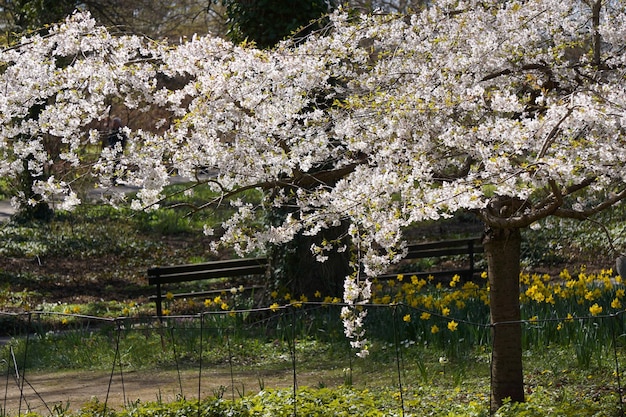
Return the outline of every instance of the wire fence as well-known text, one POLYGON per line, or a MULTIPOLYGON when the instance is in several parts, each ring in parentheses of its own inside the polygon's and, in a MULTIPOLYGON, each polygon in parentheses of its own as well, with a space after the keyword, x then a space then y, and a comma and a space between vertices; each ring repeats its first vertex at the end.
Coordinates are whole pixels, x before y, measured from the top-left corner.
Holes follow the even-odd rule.
MULTIPOLYGON (((41 312, 12 313, 0 312, 5 334, 0 365, 4 365, 4 391, 0 415, 19 415, 31 411, 53 415, 60 403, 69 402, 79 406, 94 397, 103 402, 104 408, 127 404, 136 400, 165 400, 197 398, 198 402, 209 395, 237 397, 269 388, 291 389, 294 400, 293 416, 298 415, 295 397, 300 386, 358 384, 360 379, 369 384, 375 368, 380 368, 380 357, 357 359, 343 332, 339 310, 346 305, 304 302, 275 308, 204 312, 199 314, 162 317, 130 317, 108 318, 78 314, 41 312)), ((484 400, 489 408, 491 387, 492 335, 501 326, 519 323, 524 327, 524 344, 549 343, 547 333, 563 330, 559 326, 568 325, 570 334, 579 337, 572 344, 579 363, 587 366, 599 349, 604 352, 605 366, 613 370, 612 386, 605 388, 613 392, 618 402, 617 407, 624 417, 622 374, 624 327, 624 311, 580 317, 552 317, 502 323, 481 322, 439 314, 401 304, 369 304, 358 307, 368 311, 367 335, 385 352, 386 370, 398 392, 397 402, 398 414, 404 415, 406 406, 403 394, 406 385, 419 385, 419 373, 425 371, 418 355, 411 355, 412 349, 433 349, 440 353, 442 367, 455 354, 459 360, 470 360, 462 354, 481 344, 486 358, 479 372, 484 383, 484 400), (429 316, 428 325, 409 318, 429 316), (448 330, 434 332, 435 327, 448 330)))

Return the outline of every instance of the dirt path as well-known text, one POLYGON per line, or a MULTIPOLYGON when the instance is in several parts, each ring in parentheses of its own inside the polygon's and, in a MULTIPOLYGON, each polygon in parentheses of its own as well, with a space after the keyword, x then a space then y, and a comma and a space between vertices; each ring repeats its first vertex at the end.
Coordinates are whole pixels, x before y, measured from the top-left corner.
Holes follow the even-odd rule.
MULTIPOLYGON (((125 404, 137 401, 148 402, 160 400, 167 403, 183 396, 188 399, 198 399, 199 388, 201 399, 222 392, 225 398, 238 398, 242 395, 256 393, 263 387, 270 388, 291 388, 293 384, 293 376, 291 368, 273 372, 236 372, 231 376, 230 369, 226 367, 221 369, 203 370, 200 385, 198 370, 170 371, 149 371, 117 373, 112 378, 109 372, 83 372, 27 373, 22 395, 20 395, 20 386, 12 375, 0 384, 4 386, 0 402, 0 415, 18 416, 18 412, 34 411, 44 415, 50 415, 55 406, 65 408, 68 404, 72 410, 76 410, 95 398, 101 403, 107 402, 107 406, 119 409, 125 404)), ((327 385, 338 385, 343 381, 337 374, 321 381, 318 373, 298 373, 297 380, 299 386, 311 386, 323 383, 327 385)))

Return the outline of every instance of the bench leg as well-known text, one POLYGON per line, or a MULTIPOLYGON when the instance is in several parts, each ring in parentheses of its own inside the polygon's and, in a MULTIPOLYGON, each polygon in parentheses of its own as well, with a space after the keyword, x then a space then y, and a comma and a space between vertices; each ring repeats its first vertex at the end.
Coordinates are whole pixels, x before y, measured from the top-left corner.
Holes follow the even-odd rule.
POLYGON ((156 283, 156 292, 157 290, 156 299, 156 312, 159 319, 160 320, 162 320, 163 313, 162 308, 162 303, 161 288, 160 283, 156 283))

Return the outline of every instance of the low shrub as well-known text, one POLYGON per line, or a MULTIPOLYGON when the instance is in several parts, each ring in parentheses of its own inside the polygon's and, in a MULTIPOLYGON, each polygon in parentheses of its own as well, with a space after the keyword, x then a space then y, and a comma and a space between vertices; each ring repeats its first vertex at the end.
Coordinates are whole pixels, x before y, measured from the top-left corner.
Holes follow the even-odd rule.
MULTIPOLYGON (((413 417, 429 416, 434 417, 489 417, 488 403, 484 395, 460 390, 434 391, 428 388, 398 390, 390 389, 356 389, 348 387, 328 388, 305 388, 298 389, 295 396, 293 390, 263 390, 256 394, 229 400, 216 396, 199 401, 183 399, 167 403, 159 401, 143 403, 133 402, 120 409, 113 409, 95 398, 77 411, 55 408, 55 417, 179 417, 183 416, 212 417, 288 417, 292 416, 323 417, 359 416, 364 417, 394 417, 398 416, 413 417)), ((528 396, 526 403, 506 403, 493 417, 511 417, 592 416, 605 417, 618 416, 621 412, 616 401, 606 402, 585 398, 565 399, 548 390, 540 389, 528 396)), ((39 417, 37 413, 28 413, 27 417, 39 417)))

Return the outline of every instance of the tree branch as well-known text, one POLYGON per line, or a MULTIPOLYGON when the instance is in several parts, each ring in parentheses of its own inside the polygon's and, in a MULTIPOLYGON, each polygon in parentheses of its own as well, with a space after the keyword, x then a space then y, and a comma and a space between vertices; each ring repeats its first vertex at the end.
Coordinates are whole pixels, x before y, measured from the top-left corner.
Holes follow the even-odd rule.
POLYGON ((527 207, 527 203, 519 200, 510 199, 512 204, 519 205, 513 210, 503 211, 501 205, 495 204, 478 212, 480 216, 488 226, 498 228, 510 229, 527 227, 534 222, 554 214, 556 217, 564 217, 585 220, 592 215, 597 213, 626 198, 626 189, 600 204, 591 209, 583 211, 578 211, 562 208, 564 202, 564 198, 591 185, 596 179, 596 177, 590 177, 577 184, 562 188, 559 187, 554 180, 549 180, 550 195, 538 206, 531 208, 529 212, 523 213, 524 208, 527 207))
POLYGON ((574 108, 569 108, 567 112, 557 123, 551 130, 545 140, 541 150, 537 157, 539 159, 544 157, 547 151, 560 131, 560 127, 563 122, 573 113, 574 108))
POLYGON ((584 210, 577 210, 565 208, 559 208, 554 214, 555 216, 563 218, 568 218, 580 220, 588 220, 592 216, 606 209, 622 200, 626 199, 626 189, 623 189, 622 191, 614 195, 608 199, 591 208, 584 210))
POLYGON ((544 64, 527 64, 522 66, 518 69, 506 69, 493 73, 489 74, 481 79, 481 83, 482 82, 488 81, 499 77, 512 74, 518 72, 523 71, 538 70, 546 74, 551 77, 552 75, 552 71, 550 67, 544 64))

